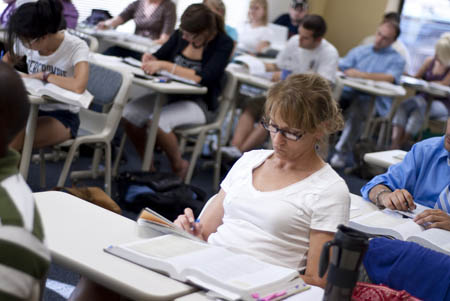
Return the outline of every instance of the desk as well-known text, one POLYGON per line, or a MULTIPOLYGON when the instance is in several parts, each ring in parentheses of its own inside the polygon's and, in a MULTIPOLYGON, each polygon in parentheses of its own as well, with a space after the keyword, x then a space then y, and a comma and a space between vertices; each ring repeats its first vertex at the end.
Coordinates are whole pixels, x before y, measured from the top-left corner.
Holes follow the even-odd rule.
POLYGON ((239 83, 244 84, 255 86, 262 89, 268 89, 275 83, 265 78, 249 74, 248 69, 240 65, 234 64, 229 64, 226 69, 234 75, 237 79, 239 83))
MULTIPOLYGON (((372 95, 370 106, 368 113, 368 118, 361 138, 367 138, 371 135, 372 123, 374 121, 373 117, 375 112, 375 101, 378 96, 397 97, 406 95, 406 91, 400 86, 396 85, 392 85, 392 89, 382 86, 377 86, 375 81, 354 78, 344 77, 340 76, 339 81, 340 84, 368 94, 372 95)), ((380 148, 387 144, 390 131, 390 123, 394 115, 397 105, 393 102, 389 115, 386 117, 380 117, 378 121, 382 121, 379 137, 378 135, 377 147, 380 148)))
POLYGON ((29 95, 30 105, 30 109, 25 129, 25 134, 23 147, 20 161, 19 170, 23 177, 27 179, 31 157, 33 149, 33 145, 35 136, 35 132, 37 124, 39 105, 47 102, 46 100, 40 97, 34 96, 29 95))
POLYGON ((364 161, 369 164, 376 166, 382 167, 383 168, 387 168, 392 165, 396 164, 402 161, 407 152, 402 150, 391 150, 387 151, 383 151, 370 153, 366 153, 364 156, 364 161))
POLYGON ((136 222, 73 196, 60 192, 50 191, 33 194, 42 219, 47 243, 51 253, 53 261, 80 274, 133 300, 172 300, 177 297, 194 292, 194 288, 140 266, 104 252, 102 249, 112 244, 120 244, 143 239, 138 234, 136 222))
MULTIPOLYGON (((166 103, 168 94, 193 94, 202 95, 207 93, 207 87, 199 87, 173 81, 169 83, 156 83, 150 80, 134 77, 133 83, 150 89, 158 93, 155 102, 151 126, 148 130, 148 136, 145 149, 145 152, 142 164, 142 170, 147 171, 149 170, 153 158, 153 154, 160 115, 163 105, 166 103)), ((94 62, 107 62, 113 68, 115 67, 123 69, 136 74, 144 74, 142 69, 123 63, 120 58, 112 57, 99 54, 92 54, 89 59, 94 62)), ((114 163, 114 170, 118 169, 117 168, 118 161, 114 163)), ((116 158, 120 158, 120 155, 116 158)))
POLYGON ((101 41, 109 43, 113 45, 128 49, 134 51, 142 53, 152 53, 158 50, 161 46, 150 39, 140 36, 133 34, 120 32, 115 30, 98 30, 92 27, 82 27, 78 26, 77 30, 86 34, 94 36, 101 41))

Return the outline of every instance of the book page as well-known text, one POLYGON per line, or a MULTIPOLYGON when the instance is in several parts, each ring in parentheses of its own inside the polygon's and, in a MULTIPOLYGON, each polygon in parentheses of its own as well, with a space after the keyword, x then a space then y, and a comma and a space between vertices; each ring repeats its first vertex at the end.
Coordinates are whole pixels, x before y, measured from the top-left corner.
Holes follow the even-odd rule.
POLYGON ((416 242, 424 246, 443 253, 450 255, 450 231, 448 231, 441 229, 432 228, 424 231, 418 234, 412 236, 408 238, 408 241, 416 242))
POLYGON ((44 88, 44 82, 40 80, 32 78, 22 77, 22 79, 27 90, 31 95, 37 96, 41 96, 43 92, 39 91, 44 88))
POLYGON ((195 252, 209 248, 208 244, 202 244, 183 238, 172 235, 165 235, 160 237, 154 238, 129 245, 128 248, 141 253, 145 255, 162 259, 167 259, 180 256, 185 256, 195 252))
POLYGON ((249 55, 240 55, 235 58, 235 61, 239 61, 244 63, 248 66, 249 72, 250 74, 255 75, 260 75, 265 73, 266 72, 264 63, 259 59, 253 56, 249 55))

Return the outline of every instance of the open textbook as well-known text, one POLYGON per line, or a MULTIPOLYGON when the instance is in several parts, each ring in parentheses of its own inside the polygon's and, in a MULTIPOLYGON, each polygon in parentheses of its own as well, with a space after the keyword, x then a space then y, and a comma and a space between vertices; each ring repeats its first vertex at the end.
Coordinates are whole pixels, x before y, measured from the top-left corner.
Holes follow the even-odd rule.
POLYGON ((420 79, 408 76, 402 76, 401 79, 402 84, 404 84, 411 87, 424 88, 428 89, 430 92, 438 94, 444 96, 450 94, 450 87, 434 82, 429 82, 422 79, 420 79))
POLYGON ((433 229, 426 229, 413 221, 414 216, 428 208, 422 205, 416 204, 417 208, 412 212, 395 211, 387 209, 379 210, 354 218, 349 221, 349 226, 367 233, 381 235, 386 235, 391 236, 397 239, 408 241, 415 242, 425 247, 450 255, 450 231, 432 228, 433 229))
POLYGON ((111 246, 105 249, 106 252, 153 270, 164 273, 177 280, 185 282, 190 282, 213 292, 228 300, 255 300, 254 296, 257 294, 263 297, 268 296, 276 292, 281 296, 286 296, 291 293, 295 293, 309 288, 298 275, 298 271, 266 263, 248 255, 236 254, 224 248, 210 245, 175 235, 170 234, 116 246, 111 246))
POLYGON ((45 83, 40 80, 32 78, 22 78, 25 86, 29 94, 41 97, 46 96, 57 101, 85 108, 88 108, 93 99, 93 95, 86 90, 83 94, 76 93, 60 87, 51 83, 45 83))
MULTIPOLYGON (((192 80, 176 75, 165 70, 163 70, 157 73, 156 76, 158 76, 158 75, 167 77, 175 81, 181 82, 189 85, 200 86, 199 84, 192 80)), ((127 57, 123 59, 123 62, 130 65, 139 68, 143 67, 141 61, 131 57, 127 57)), ((154 76, 148 75, 147 74, 147 78, 150 79, 154 78, 154 76)), ((139 72, 140 73, 133 73, 136 75, 141 76, 143 75, 139 72)))

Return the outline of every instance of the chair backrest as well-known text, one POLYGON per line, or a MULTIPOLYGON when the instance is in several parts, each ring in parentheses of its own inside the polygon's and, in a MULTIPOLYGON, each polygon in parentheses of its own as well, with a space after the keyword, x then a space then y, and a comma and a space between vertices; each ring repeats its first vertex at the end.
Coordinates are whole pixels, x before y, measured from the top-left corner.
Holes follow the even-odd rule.
POLYGON ((237 79, 230 71, 226 70, 225 72, 226 82, 223 89, 221 94, 219 97, 219 108, 217 112, 216 121, 222 123, 225 118, 226 114, 231 107, 232 104, 235 100, 237 85, 238 83, 237 79))
POLYGON ((67 29, 67 33, 68 32, 73 35, 78 37, 86 42, 91 52, 95 52, 98 50, 99 44, 98 39, 90 35, 84 33, 73 29, 67 29))
POLYGON ((109 110, 102 112, 98 112, 93 110, 80 108, 80 128, 78 134, 84 136, 87 134, 98 133, 108 130, 108 135, 114 135, 120 121, 123 109, 127 100, 129 88, 132 82, 132 75, 124 70, 115 69, 102 65, 90 63, 89 79, 87 89, 94 97, 93 103, 103 106, 108 106, 109 110))

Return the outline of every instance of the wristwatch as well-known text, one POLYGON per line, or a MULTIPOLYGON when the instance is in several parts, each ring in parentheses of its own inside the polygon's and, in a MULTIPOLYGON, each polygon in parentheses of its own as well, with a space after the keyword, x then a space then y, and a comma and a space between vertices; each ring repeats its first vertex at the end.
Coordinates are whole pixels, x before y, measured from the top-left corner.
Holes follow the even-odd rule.
POLYGON ((385 207, 381 202, 380 198, 379 198, 381 194, 385 193, 389 193, 392 191, 385 189, 380 191, 376 194, 375 199, 375 205, 380 209, 384 209, 385 207))
POLYGON ((43 81, 47 83, 48 81, 48 77, 49 77, 51 73, 49 71, 45 71, 44 73, 43 71, 43 81))

